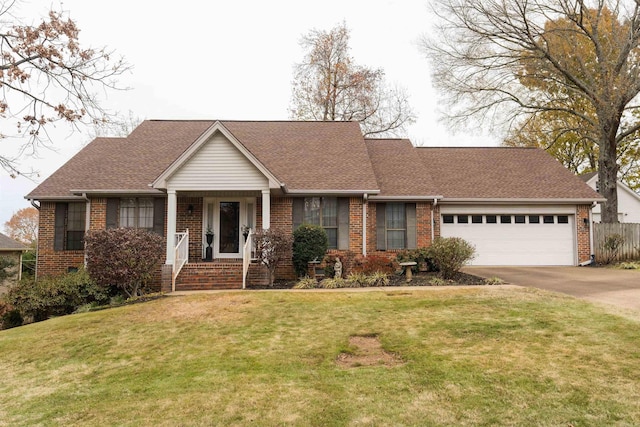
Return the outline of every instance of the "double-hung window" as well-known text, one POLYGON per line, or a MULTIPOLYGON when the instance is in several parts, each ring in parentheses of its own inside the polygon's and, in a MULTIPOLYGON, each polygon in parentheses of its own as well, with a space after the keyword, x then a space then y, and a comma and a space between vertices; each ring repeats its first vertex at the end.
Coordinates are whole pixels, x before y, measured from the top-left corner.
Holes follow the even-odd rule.
POLYGON ((54 245, 54 250, 84 250, 83 240, 85 232, 86 214, 86 202, 71 202, 69 203, 56 203, 55 214, 55 222, 54 245))
POLYGON ((416 203, 378 203, 376 206, 376 216, 377 250, 411 249, 416 248, 417 244, 416 211, 416 203))
POLYGON ((328 239, 328 249, 348 249, 349 202, 348 198, 328 197, 306 197, 294 199, 293 208, 293 223, 294 229, 304 223, 321 226, 326 232, 328 239))
POLYGON ((161 235, 164 233, 165 203, 166 200, 162 198, 131 198, 107 198, 106 224, 107 228, 137 228, 155 232, 161 235))

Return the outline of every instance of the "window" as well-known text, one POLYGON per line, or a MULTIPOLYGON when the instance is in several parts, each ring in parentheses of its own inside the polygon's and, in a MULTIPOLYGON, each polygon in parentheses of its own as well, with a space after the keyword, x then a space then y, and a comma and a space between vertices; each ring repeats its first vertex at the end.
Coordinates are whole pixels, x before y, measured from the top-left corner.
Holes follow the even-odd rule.
POLYGON ((472 215, 472 223, 477 224, 482 224, 483 220, 483 216, 481 215, 472 215))
POLYGON ((486 223, 489 224, 493 224, 497 223, 497 219, 496 215, 486 215, 486 223))
POLYGON ((517 224, 524 224, 525 222, 525 215, 515 215, 514 219, 516 220, 514 222, 517 224))
POLYGON ((443 215, 443 223, 447 224, 452 223, 454 223, 454 215, 443 215))
POLYGON ((560 224, 568 224, 568 216, 566 215, 558 215, 557 218, 557 223, 560 224))
POLYGON ((554 222, 554 216, 552 215, 547 215, 543 216, 543 223, 546 224, 553 224, 554 222))
POLYGON ((347 198, 325 197, 309 197, 302 199, 296 199, 294 202, 294 229, 303 223, 321 226, 326 231, 328 238, 328 247, 331 249, 337 249, 341 246, 346 245, 346 248, 340 249, 348 249, 348 225, 349 207, 347 198), (340 238, 347 238, 346 243, 340 244, 340 238))
POLYGON ((504 224, 512 223, 511 222, 511 216, 509 215, 501 215, 500 218, 500 222, 504 224))
POLYGON ((414 249, 417 247, 416 203, 375 203, 376 217, 376 249, 381 250, 414 249))
POLYGON ((402 203, 388 203, 386 206, 386 219, 387 241, 387 249, 402 249, 406 248, 405 240, 406 228, 406 220, 405 205, 402 203))
POLYGON ((458 223, 463 224, 467 224, 468 222, 468 215, 458 215, 458 223))
POLYGON ((85 218, 86 206, 85 202, 72 202, 70 203, 56 203, 55 211, 54 250, 58 251, 63 250, 83 250, 84 247, 83 242, 85 231, 85 218))
POLYGON ((532 224, 536 224, 540 223, 540 217, 537 215, 530 215, 529 218, 529 223, 532 224))
POLYGON ((154 223, 154 203, 152 198, 123 198, 120 202, 120 227, 136 228, 152 230, 153 229, 154 223))

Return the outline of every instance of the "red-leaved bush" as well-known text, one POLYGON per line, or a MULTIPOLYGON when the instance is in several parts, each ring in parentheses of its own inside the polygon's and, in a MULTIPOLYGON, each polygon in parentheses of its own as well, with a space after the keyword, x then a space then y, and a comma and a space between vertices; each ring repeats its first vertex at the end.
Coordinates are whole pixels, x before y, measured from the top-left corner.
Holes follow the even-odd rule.
POLYGON ((89 231, 85 236, 85 244, 87 259, 87 270, 91 278, 98 284, 106 287, 114 286, 122 290, 129 298, 140 295, 141 291, 151 278, 154 270, 164 254, 163 238, 159 235, 145 230, 128 228, 89 231))

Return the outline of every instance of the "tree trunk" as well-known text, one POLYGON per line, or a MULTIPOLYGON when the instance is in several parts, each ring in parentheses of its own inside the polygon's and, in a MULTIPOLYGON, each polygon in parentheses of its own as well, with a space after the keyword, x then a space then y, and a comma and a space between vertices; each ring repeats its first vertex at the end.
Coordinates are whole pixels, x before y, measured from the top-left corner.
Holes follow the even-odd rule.
POLYGON ((618 223, 617 173, 618 169, 616 154, 616 147, 615 132, 612 130, 618 127, 608 126, 605 120, 601 120, 603 124, 602 129, 598 163, 598 178, 599 192, 606 200, 601 209, 601 221, 604 223, 618 223))

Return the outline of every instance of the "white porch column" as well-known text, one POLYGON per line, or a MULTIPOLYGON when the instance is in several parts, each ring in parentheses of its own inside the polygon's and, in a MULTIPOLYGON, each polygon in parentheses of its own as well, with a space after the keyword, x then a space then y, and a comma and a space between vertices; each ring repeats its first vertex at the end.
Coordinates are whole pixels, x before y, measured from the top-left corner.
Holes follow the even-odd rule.
POLYGON ((167 227, 166 250, 166 260, 165 264, 172 265, 174 264, 175 247, 176 219, 177 213, 177 199, 175 190, 168 190, 167 193, 168 197, 167 216, 167 227))
POLYGON ((265 230, 270 228, 270 190, 262 190, 262 228, 265 230))

